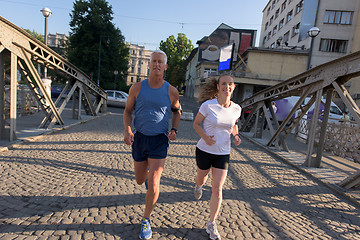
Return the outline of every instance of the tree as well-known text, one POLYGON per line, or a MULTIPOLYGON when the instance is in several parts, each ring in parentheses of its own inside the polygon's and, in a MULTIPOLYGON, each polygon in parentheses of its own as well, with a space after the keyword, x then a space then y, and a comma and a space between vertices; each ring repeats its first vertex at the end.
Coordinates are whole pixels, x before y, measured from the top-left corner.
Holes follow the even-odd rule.
POLYGON ((168 58, 168 68, 166 72, 166 77, 167 81, 171 83, 173 86, 177 86, 179 89, 185 83, 186 69, 185 61, 187 59, 194 47, 191 42, 184 33, 179 33, 177 39, 172 35, 167 38, 166 41, 160 41, 160 49, 166 53, 168 58))
POLYGON ((117 89, 124 89, 126 86, 125 79, 127 74, 129 55, 129 49, 125 42, 125 39, 120 30, 112 23, 113 17, 112 6, 105 0, 75 0, 74 7, 70 15, 71 19, 70 24, 71 31, 70 32, 67 53, 68 60, 89 75, 96 83, 99 75, 100 86, 106 89, 113 89, 115 76, 113 71, 118 70, 118 76, 117 89), (99 73, 99 62, 100 64, 100 76, 99 73))
POLYGON ((44 37, 40 34, 38 33, 34 30, 30 31, 32 30, 26 29, 22 29, 24 30, 30 34, 37 39, 44 43, 44 37))

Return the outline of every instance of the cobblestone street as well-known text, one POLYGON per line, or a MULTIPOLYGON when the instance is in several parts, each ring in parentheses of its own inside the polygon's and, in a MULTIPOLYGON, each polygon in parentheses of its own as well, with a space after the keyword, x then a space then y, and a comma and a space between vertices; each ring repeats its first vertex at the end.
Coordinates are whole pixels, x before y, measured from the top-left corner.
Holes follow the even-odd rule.
MULTIPOLYGON (((131 155, 131 147, 124 144, 122 114, 110 114, 37 139, 32 142, 17 145, 14 149, 0 153, 0 239, 138 239, 146 192, 145 187, 136 184, 133 171, 133 161, 131 155)), ((289 165, 273 157, 256 145, 243 138, 241 146, 232 148, 230 167, 223 194, 224 200, 217 222, 222 239, 360 239, 360 209, 324 185, 308 177, 289 165)), ((204 194, 200 201, 195 200, 193 194, 195 171, 195 146, 199 137, 193 129, 191 121, 180 121, 178 140, 171 143, 167 160, 161 183, 161 191, 159 200, 152 215, 153 239, 187 239, 191 240, 208 239, 205 229, 209 213, 208 203, 211 195, 211 177, 206 184, 204 194)))

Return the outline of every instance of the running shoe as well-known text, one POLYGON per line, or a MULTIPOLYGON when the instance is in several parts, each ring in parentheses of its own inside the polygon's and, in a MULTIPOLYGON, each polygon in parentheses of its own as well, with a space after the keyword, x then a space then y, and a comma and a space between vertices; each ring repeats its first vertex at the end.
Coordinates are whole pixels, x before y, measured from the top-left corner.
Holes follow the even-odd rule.
POLYGON ((199 188, 198 189, 196 185, 195 184, 194 195, 195 199, 199 200, 202 196, 202 186, 199 188))
POLYGON ((145 219, 141 221, 141 229, 139 237, 141 239, 151 239, 152 235, 152 232, 150 224, 150 220, 147 218, 145 218, 145 219))
POLYGON ((221 240, 220 234, 219 233, 217 229, 217 226, 215 222, 216 221, 209 223, 208 222, 206 231, 209 235, 209 238, 213 240, 221 240))

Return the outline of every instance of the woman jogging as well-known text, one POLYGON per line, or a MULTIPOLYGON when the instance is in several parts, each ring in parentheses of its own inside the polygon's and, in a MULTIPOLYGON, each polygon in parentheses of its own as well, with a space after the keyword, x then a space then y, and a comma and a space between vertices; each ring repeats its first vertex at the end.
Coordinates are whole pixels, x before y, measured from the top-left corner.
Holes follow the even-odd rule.
POLYGON ((208 222, 206 231, 209 235, 211 239, 221 239, 216 225, 215 220, 219 212, 222 200, 222 188, 226 178, 230 155, 231 142, 230 138, 232 133, 234 137, 233 143, 237 146, 242 142, 238 134, 238 127, 237 122, 241 114, 241 107, 230 100, 235 87, 234 80, 230 75, 224 75, 217 78, 212 78, 206 84, 202 86, 199 96, 199 101, 205 101, 200 107, 199 111, 194 121, 193 127, 201 138, 197 143, 196 152, 197 173, 195 183, 194 195, 196 199, 200 199, 202 195, 202 187, 205 183, 211 169, 212 175, 212 193, 210 201, 210 217, 208 222))

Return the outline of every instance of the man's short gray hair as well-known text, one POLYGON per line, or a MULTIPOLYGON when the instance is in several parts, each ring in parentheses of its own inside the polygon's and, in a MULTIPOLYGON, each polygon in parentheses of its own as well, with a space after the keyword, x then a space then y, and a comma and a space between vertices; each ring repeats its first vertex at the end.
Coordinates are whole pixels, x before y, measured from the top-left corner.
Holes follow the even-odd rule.
POLYGON ((154 53, 160 53, 164 55, 164 61, 166 65, 167 63, 167 56, 165 52, 161 50, 156 50, 152 52, 150 56, 150 60, 151 59, 154 53))

